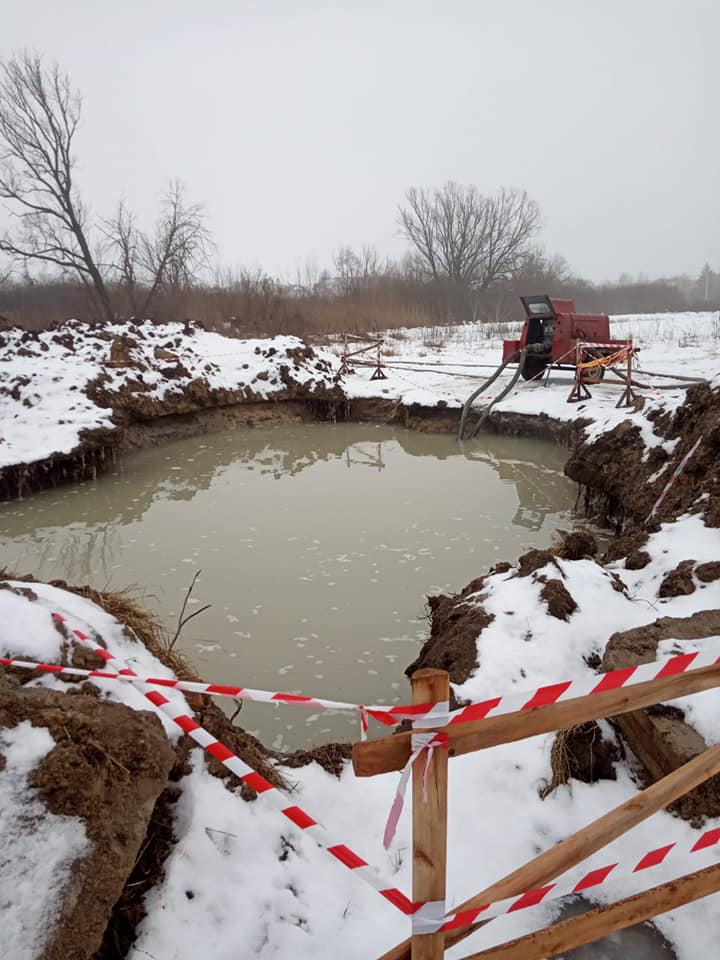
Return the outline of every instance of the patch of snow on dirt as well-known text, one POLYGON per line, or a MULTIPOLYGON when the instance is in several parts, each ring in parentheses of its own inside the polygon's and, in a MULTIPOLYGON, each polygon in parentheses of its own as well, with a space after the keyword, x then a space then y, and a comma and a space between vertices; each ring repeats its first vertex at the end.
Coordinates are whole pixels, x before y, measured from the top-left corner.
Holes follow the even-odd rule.
POLYGON ((5 758, 5 767, 0 773, 0 914, 0 941, 3 957, 9 960, 36 960, 42 953, 51 932, 73 862, 85 854, 90 846, 81 818, 56 815, 49 812, 37 797, 37 791, 27 782, 30 775, 56 744, 47 729, 34 727, 27 720, 14 727, 0 731, 0 754, 5 758))
POLYGON ((335 384, 334 358, 321 352, 308 359, 301 355, 306 345, 297 337, 281 336, 259 340, 242 340, 208 332, 195 325, 176 323, 128 322, 100 325, 71 320, 52 330, 35 333, 14 328, 0 334, 0 468, 69 453, 77 447, 85 431, 114 428, 111 408, 97 405, 87 394, 88 387, 102 376, 106 395, 130 390, 151 401, 161 401, 175 395, 182 396, 192 381, 204 381, 210 390, 238 391, 248 387, 257 399, 267 399, 285 389, 280 370, 285 366, 291 379, 299 386, 332 388, 335 384), (110 365, 111 348, 115 338, 127 338, 129 365, 110 365))
MULTIPOLYGON (((248 804, 208 772, 195 749, 190 774, 181 779, 174 827, 177 840, 165 865, 164 876, 147 900, 148 912, 129 960, 143 960, 147 955, 193 960, 210 949, 214 960, 246 956, 360 960, 381 953, 409 934, 409 920, 284 818, 263 796, 248 804)), ((539 791, 549 776, 552 734, 455 758, 450 765, 448 905, 453 906, 638 792, 640 788, 626 767, 618 765, 616 780, 587 784, 574 781, 541 800, 539 791)), ((475 699, 591 673, 582 657, 600 650, 611 632, 654 620, 655 581, 632 584, 648 601, 639 603, 613 588, 609 572, 588 561, 560 561, 537 571, 537 575, 560 579, 579 606, 567 623, 546 615, 537 579, 499 574, 486 580, 484 605, 497 618, 478 638, 480 669, 456 692, 475 699)), ((348 845, 404 892, 411 891, 410 816, 407 807, 390 851, 382 849, 382 834, 397 782, 397 773, 359 780, 347 764, 339 781, 315 764, 288 772, 297 785, 289 798, 326 827, 333 841, 348 845)), ((170 675, 149 653, 126 636, 120 624, 89 601, 48 585, 12 582, 14 589, 31 588, 37 600, 0 590, 0 618, 23 616, 24 630, 11 632, 13 654, 60 656, 62 639, 49 614, 57 609, 91 635, 101 635, 113 652, 129 660, 138 673, 170 675), (41 608, 35 620, 19 612, 18 601, 41 608)), ((588 868, 633 858, 658 845, 676 840, 690 844, 698 835, 686 822, 662 812, 591 858, 588 868)), ((719 935, 711 900, 671 913, 661 923, 681 957, 691 957, 700 939, 719 935)), ((525 932, 553 919, 560 906, 553 903, 498 919, 449 953, 451 958, 525 932)), ((663 528, 650 542, 651 555, 672 567, 684 556, 683 544, 663 528)), ((667 878, 664 867, 597 894, 600 903, 667 878)), ((137 691, 113 681, 97 681, 101 689, 140 710, 149 704, 137 691)), ((687 602, 701 603, 695 595, 670 599, 663 612, 677 614, 687 602)), ((67 690, 70 685, 50 676, 32 681, 67 690)), ((708 602, 720 606, 720 586, 709 585, 708 602)), ((27 895, 30 904, 44 886, 44 879, 27 895)))

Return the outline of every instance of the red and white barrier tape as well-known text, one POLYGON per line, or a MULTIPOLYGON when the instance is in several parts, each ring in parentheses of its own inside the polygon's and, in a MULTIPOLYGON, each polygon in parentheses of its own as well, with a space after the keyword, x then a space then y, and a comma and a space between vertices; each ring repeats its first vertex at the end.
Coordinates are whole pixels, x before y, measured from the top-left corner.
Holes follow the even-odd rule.
POLYGON ((662 503, 670 489, 676 480, 684 470, 687 464, 695 452, 702 442, 703 436, 701 435, 676 468, 670 478, 657 500, 650 513, 646 519, 646 523, 652 519, 662 503))
POLYGON ((530 710, 568 700, 601 693, 714 665, 720 663, 720 648, 675 656, 664 660, 619 669, 594 677, 556 683, 540 687, 530 693, 515 693, 471 704, 452 714, 449 722, 450 726, 457 724, 518 711, 530 710))
POLYGON ((124 681, 137 685, 144 684, 174 689, 184 692, 225 697, 243 701, 254 701, 278 704, 285 703, 316 708, 359 711, 367 711, 365 707, 353 704, 279 692, 272 692, 240 687, 194 681, 181 680, 174 678, 148 677, 131 674, 101 670, 90 670, 67 666, 4 658, 0 656, 0 665, 53 673, 63 673, 71 676, 124 681))
POLYGON ((607 342, 581 341, 577 345, 580 350, 594 348, 615 348, 616 350, 623 349, 633 349, 636 353, 639 348, 633 347, 632 338, 625 340, 619 340, 607 342))
MULTIPOLYGON (((189 736, 206 751, 258 794, 267 794, 271 802, 299 829, 312 837, 315 842, 329 854, 376 890, 388 901, 408 917, 419 911, 422 904, 416 905, 397 888, 383 878, 363 859, 344 844, 335 843, 328 837, 324 827, 297 805, 289 805, 280 790, 254 770, 228 748, 209 733, 180 707, 175 706, 160 691, 144 690, 140 679, 109 651, 96 645, 87 633, 69 626, 69 630, 83 645, 92 650, 104 660, 118 669, 118 675, 125 677, 134 677, 146 699, 158 710, 167 715, 183 732, 189 736)), ((60 623, 67 624, 67 618, 55 611, 51 616, 60 623)))
MULTIPOLYGON (((663 864, 683 863, 693 854, 706 851, 717 857, 717 846, 720 841, 720 828, 714 828, 705 832, 687 849, 685 845, 675 842, 652 850, 643 855, 637 862, 616 863, 587 871, 578 876, 578 870, 571 871, 559 880, 519 895, 475 908, 461 911, 449 916, 426 932, 447 931, 468 925, 479 919, 484 920, 530 908, 550 901, 596 888, 610 879, 625 878, 663 864)), ((692 863, 692 870, 698 869, 698 864, 692 863)))
POLYGON ((411 738, 411 755, 402 770, 396 791, 386 823, 383 839, 383 844, 386 850, 389 848, 395 835, 400 816, 403 808, 408 781, 414 763, 420 756, 423 751, 427 750, 423 780, 423 799, 427 800, 427 776, 434 749, 439 748, 447 748, 449 744, 447 733, 417 733, 413 732, 411 738))
MULTIPOLYGON (((713 665, 720 663, 720 647, 676 656, 608 672, 595 677, 549 684, 530 691, 513 693, 470 704, 452 713, 448 712, 448 703, 393 706, 365 706, 318 698, 199 682, 137 676, 133 671, 118 671, 90 670, 0 657, 0 665, 54 673, 65 673, 72 676, 124 681, 139 685, 160 686, 185 692, 225 696, 240 700, 244 699, 270 703, 360 711, 363 728, 366 733, 370 716, 391 727, 404 718, 411 720, 416 727, 439 727, 446 724, 453 725, 522 710, 529 710, 562 701, 600 693, 713 665)), ((101 647, 97 652, 108 662, 101 647)))
MULTIPOLYGON (((565 879, 502 901, 439 918, 439 913, 444 906, 441 901, 414 903, 399 890, 383 879, 360 857, 345 845, 330 842, 324 827, 297 805, 288 805, 281 792, 158 691, 142 689, 145 682, 107 650, 96 645, 89 635, 76 628, 68 627, 76 639, 118 670, 115 674, 99 671, 89 671, 3 659, 0 663, 31 668, 48 667, 52 673, 64 672, 101 679, 128 679, 140 685, 141 692, 155 708, 169 716, 180 729, 258 794, 268 793, 271 800, 294 825, 311 836, 320 847, 366 882, 404 914, 413 918, 413 933, 426 933, 466 926, 480 917, 485 919, 531 907, 550 900, 577 893, 600 885, 610 877, 629 875, 715 846, 720 840, 720 828, 705 831, 688 851, 678 850, 677 842, 651 850, 633 865, 614 864, 585 873, 577 880, 565 879)), ((680 673, 720 662, 717 652, 704 651, 673 657, 660 664, 654 663, 608 672, 591 688, 587 681, 572 681, 540 688, 519 707, 514 702, 528 694, 518 694, 470 705, 452 717, 451 722, 486 716, 502 705, 501 713, 519 709, 530 709, 559 701, 680 673)), ((447 733, 413 734, 413 756, 403 773, 406 782, 412 762, 424 749, 447 746, 447 733)), ((431 705, 433 709, 413 717, 415 725, 430 726, 447 713, 447 703, 431 705)), ((64 625, 67 617, 55 612, 53 618, 64 625)), ((421 705, 401 708, 405 711, 420 711, 421 705)), ((158 678, 163 685, 168 685, 164 678, 158 678)))

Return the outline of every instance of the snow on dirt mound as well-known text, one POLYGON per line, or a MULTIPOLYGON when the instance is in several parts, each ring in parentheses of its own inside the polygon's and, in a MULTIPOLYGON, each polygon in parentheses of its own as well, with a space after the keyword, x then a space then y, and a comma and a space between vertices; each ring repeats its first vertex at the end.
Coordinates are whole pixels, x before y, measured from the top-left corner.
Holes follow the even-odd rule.
MULTIPOLYGON (((137 691, 120 688, 105 698, 95 688, 64 683, 51 674, 41 678, 27 671, 0 668, 0 893, 2 956, 19 960, 87 958, 99 947, 113 908, 135 864, 158 797, 164 789, 176 757, 160 722, 150 712, 138 712, 137 691)), ((0 618, 6 627, 0 638, 0 653, 60 663, 69 649, 68 638, 51 616, 55 610, 72 611, 88 633, 97 636, 100 629, 116 640, 129 655, 139 656, 149 666, 154 660, 140 644, 130 642, 119 623, 88 601, 47 585, 0 580, 0 618)))
POLYGON ((63 889, 68 881, 73 863, 86 853, 89 843, 84 824, 79 817, 58 816, 48 811, 38 798, 38 792, 29 782, 30 776, 55 746, 55 742, 48 730, 25 721, 0 730, 0 809, 4 810, 0 824, 0 847, 3 851, 0 863, 0 901, 3 913, 3 954, 16 960, 34 960, 43 950, 52 932, 52 924, 60 910, 63 889))
POLYGON ((227 403, 323 394, 335 388, 334 358, 316 352, 298 338, 286 336, 260 340, 237 340, 206 331, 194 323, 135 323, 97 324, 69 321, 53 330, 36 333, 13 328, 0 334, 0 467, 34 461, 75 450, 90 431, 112 429, 119 418, 154 416, 227 403))

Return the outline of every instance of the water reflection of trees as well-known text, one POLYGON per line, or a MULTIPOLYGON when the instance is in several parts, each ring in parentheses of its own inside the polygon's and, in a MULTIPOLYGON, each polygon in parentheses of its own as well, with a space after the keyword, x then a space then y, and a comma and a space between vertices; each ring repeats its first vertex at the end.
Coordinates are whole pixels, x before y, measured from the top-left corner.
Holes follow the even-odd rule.
POLYGON ((72 567, 75 577, 91 582, 99 571, 109 571, 121 552, 119 529, 141 519, 157 501, 190 501, 230 470, 238 467, 275 479, 295 475, 322 462, 342 461, 347 468, 381 470, 386 467, 383 448, 388 442, 398 444, 407 455, 444 459, 460 457, 490 466, 503 482, 514 484, 519 504, 512 522, 532 530, 540 529, 546 514, 568 510, 568 485, 558 481, 557 468, 522 456, 517 438, 492 437, 492 451, 477 445, 460 447, 453 437, 394 430, 389 427, 357 425, 328 429, 298 427, 269 430, 256 430, 183 441, 158 450, 138 452, 121 460, 114 474, 75 487, 33 497, 22 511, 8 509, 7 537, 33 555, 35 563, 62 551, 62 567, 72 567))
MULTIPOLYGON (((547 515, 567 511, 570 482, 559 476, 558 467, 545 464, 541 459, 530 459, 520 455, 519 446, 530 441, 522 441, 515 437, 492 436, 492 450, 484 449, 478 444, 458 444, 453 440, 431 451, 432 438, 427 435, 414 433, 402 433, 396 438, 406 453, 417 456, 433 454, 440 459, 458 456, 492 467, 503 482, 514 484, 518 499, 518 507, 511 523, 536 531, 540 529, 547 515)), ((538 441, 537 450, 539 454, 545 445, 538 441)))
POLYGON ((110 523, 86 524, 71 523, 67 525, 40 527, 21 533, 15 530, 9 535, 3 562, 18 573, 31 573, 36 576, 46 578, 62 577, 71 579, 74 583, 98 585, 102 579, 108 579, 121 551, 121 540, 118 526, 110 523))

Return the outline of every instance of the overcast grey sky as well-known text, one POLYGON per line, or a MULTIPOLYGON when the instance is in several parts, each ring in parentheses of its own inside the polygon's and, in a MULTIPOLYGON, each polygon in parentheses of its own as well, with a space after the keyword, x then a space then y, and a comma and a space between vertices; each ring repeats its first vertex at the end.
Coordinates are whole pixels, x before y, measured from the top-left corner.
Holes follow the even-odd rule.
POLYGON ((111 6, 101 0, 0 0, 0 58, 29 46, 60 62, 84 96, 83 125, 77 143, 81 188, 97 214, 108 214, 122 192, 143 218, 151 219, 160 189, 170 176, 183 180, 192 199, 204 201, 224 264, 260 266, 275 274, 291 274, 310 257, 326 265, 339 244, 373 243, 384 253, 399 256, 406 245, 397 237, 396 208, 407 188, 456 180, 490 192, 502 185, 527 189, 544 211, 543 243, 550 252, 561 252, 575 270, 598 281, 627 273, 697 273, 706 260, 720 268, 720 0, 385 0, 265 0, 128 0, 111 6))

